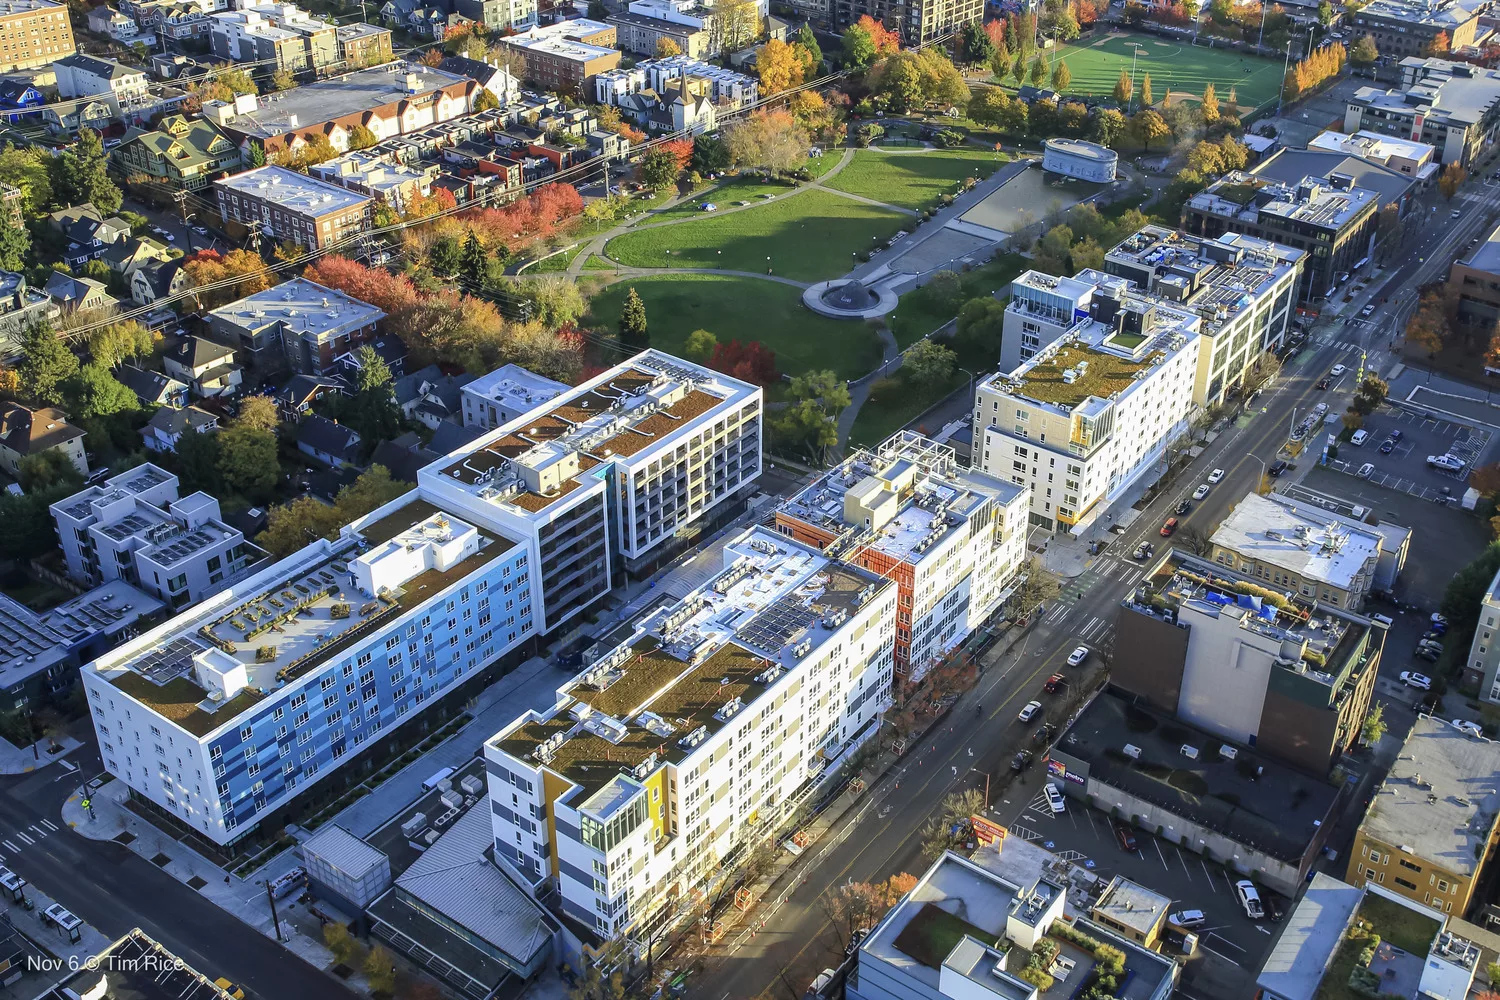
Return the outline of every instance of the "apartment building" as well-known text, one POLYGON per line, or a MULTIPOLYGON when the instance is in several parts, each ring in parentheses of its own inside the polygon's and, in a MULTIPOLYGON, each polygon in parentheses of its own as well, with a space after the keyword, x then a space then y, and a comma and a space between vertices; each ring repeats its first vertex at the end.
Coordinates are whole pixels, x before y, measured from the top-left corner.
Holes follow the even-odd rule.
POLYGON ((868 15, 901 33, 904 45, 919 45, 961 30, 966 23, 983 21, 984 0, 838 0, 831 3, 835 30, 843 31, 862 16, 868 15))
POLYGON ((393 60, 392 32, 387 28, 363 22, 355 22, 336 26, 335 35, 338 57, 346 71, 383 64, 393 60))
POLYGON ((210 311, 206 317, 210 334, 220 342, 237 345, 257 368, 274 367, 283 359, 294 374, 321 376, 338 372, 336 360, 375 338, 377 324, 386 317, 382 310, 334 289, 298 277, 210 311))
POLYGON ((91 589, 41 613, 5 594, 0 594, 0 703, 6 712, 25 711, 34 700, 41 705, 56 700, 77 682, 80 665, 133 635, 140 622, 162 610, 163 605, 153 597, 117 579, 91 589))
POLYGON ((311 249, 322 249, 351 238, 367 230, 371 221, 373 200, 369 197, 278 166, 268 165, 214 181, 221 217, 244 226, 255 226, 263 238, 311 249))
POLYGON ((1474 44, 1477 29, 1484 10, 1484 6, 1457 0, 1372 0, 1372 2, 1348 14, 1345 23, 1353 39, 1369 34, 1381 55, 1393 63, 1411 57, 1424 56, 1438 34, 1447 35, 1450 51, 1474 44))
POLYGON ((369 196, 400 213, 415 200, 430 195, 432 183, 441 175, 436 163, 405 163, 390 153, 372 153, 368 151, 353 151, 320 164, 309 166, 309 173, 317 178, 369 196))
POLYGON ((397 62, 384 66, 355 71, 260 98, 253 95, 238 96, 233 103, 206 101, 202 116, 227 130, 239 144, 252 143, 270 154, 301 145, 318 135, 325 136, 336 150, 348 150, 350 133, 357 125, 366 127, 380 140, 413 133, 467 114, 480 87, 476 81, 415 63, 397 62))
POLYGON ((1202 318, 1184 308, 1133 292, 1128 281, 1087 269, 1077 277, 1096 288, 1085 318, 1012 371, 991 374, 976 385, 972 465, 989 475, 1030 489, 1030 523, 1051 530, 1078 532, 1099 517, 1133 483, 1164 470, 1167 446, 1187 431, 1194 408, 1194 379, 1199 366, 1202 318))
POLYGON ((1468 169, 1479 155, 1494 142, 1500 122, 1500 71, 1441 59, 1410 57, 1400 60, 1401 81, 1396 88, 1360 87, 1347 103, 1344 124, 1344 132, 1368 131, 1426 143, 1436 148, 1441 164, 1458 163, 1468 169))
POLYGON ((913 432, 903 430, 872 451, 860 449, 776 509, 777 531, 820 550, 834 548, 842 559, 898 583, 898 612, 894 651, 897 675, 913 683, 994 613, 1013 590, 1024 562, 1030 500, 1028 487, 958 466, 952 449, 913 432))
POLYGON ((1423 182, 1431 181, 1440 171, 1435 148, 1429 144, 1368 131, 1347 134, 1327 130, 1308 141, 1307 149, 1350 155, 1379 166, 1383 166, 1423 182))
POLYGON ((340 61, 340 48, 334 24, 313 18, 308 12, 290 3, 253 2, 241 8, 210 15, 210 42, 215 55, 237 62, 256 62, 279 71, 295 73, 324 70, 340 61))
POLYGON ((52 0, 3 0, 0 4, 0 73, 46 66, 75 52, 76 48, 66 5, 52 0))
POLYGON ((622 50, 639 55, 655 55, 662 41, 671 41, 685 57, 697 60, 709 58, 722 47, 715 47, 713 35, 707 29, 684 23, 624 10, 609 14, 605 21, 617 30, 618 45, 622 50))
POLYGON ((1362 609, 1367 595, 1374 586, 1385 540, 1381 532, 1348 519, 1336 521, 1284 503, 1275 498, 1252 493, 1242 498, 1213 532, 1209 559, 1251 577, 1259 579, 1278 592, 1290 590, 1329 606, 1357 612, 1362 609))
POLYGON ((1122 603, 1115 620, 1116 633, 1110 683, 1146 704, 1234 744, 1254 746, 1258 751, 1311 774, 1325 775, 1356 742, 1371 701, 1386 632, 1360 616, 1301 595, 1277 605, 1263 595, 1282 592, 1248 575, 1175 550, 1154 567, 1147 587, 1131 593, 1122 603))
POLYGON ((537 374, 516 364, 506 364, 466 384, 461 388, 463 426, 489 429, 510 423, 522 415, 551 401, 569 389, 568 385, 537 374))
POLYGON ((758 387, 656 351, 647 351, 491 431, 465 448, 419 471, 418 482, 424 492, 461 515, 499 524, 531 546, 542 597, 537 614, 549 632, 583 611, 609 589, 614 572, 640 572, 693 543, 700 522, 723 514, 761 473, 762 395, 758 387))
POLYGON ((1220 403, 1240 391, 1245 377, 1263 352, 1276 350, 1282 343, 1295 311, 1297 292, 1307 257, 1304 251, 1245 234, 1229 233, 1212 240, 1154 226, 1147 226, 1106 253, 1104 271, 1128 279, 1139 290, 1175 308, 1186 309, 1201 318, 1198 331, 1203 341, 1193 393, 1194 401, 1203 408, 1220 403))
POLYGON ((543 90, 580 95, 587 94, 594 76, 618 67, 623 53, 613 47, 616 43, 616 29, 613 25, 582 18, 564 21, 548 26, 534 26, 521 33, 500 38, 501 44, 521 55, 524 60, 524 78, 543 90))
MULTIPOLYGON (((1496 227, 1472 250, 1451 264, 1446 283, 1446 291, 1457 303, 1456 313, 1459 323, 1486 331, 1493 329, 1500 320, 1500 227, 1496 227)), ((1485 374, 1496 369, 1486 367, 1485 374)))
POLYGON ((155 130, 131 133, 110 155, 127 175, 143 174, 155 182, 177 190, 199 191, 206 187, 219 175, 241 170, 244 155, 238 145, 219 126, 202 118, 171 114, 163 118, 155 130))
POLYGON ((1372 884, 1442 913, 1463 917, 1475 900, 1475 890, 1495 842, 1500 809, 1500 744, 1470 735, 1439 718, 1420 715, 1386 777, 1372 797, 1349 854, 1345 881, 1357 888, 1372 884))
POLYGON ((261 556, 260 550, 246 540, 241 531, 222 522, 218 501, 201 491, 180 498, 178 477, 148 462, 55 503, 50 507, 70 577, 88 587, 119 579, 152 594, 174 609, 201 601, 229 585, 261 556))
POLYGON ((1475 632, 1463 668, 1462 681, 1466 687, 1475 687, 1479 700, 1500 705, 1500 643, 1495 636, 1500 629, 1500 573, 1496 573, 1481 602, 1475 632))
POLYGON ((599 74, 594 80, 594 96, 598 104, 619 105, 625 97, 648 91, 666 93, 677 79, 687 79, 691 93, 705 95, 717 105, 739 108, 756 102, 759 97, 758 82, 754 77, 683 55, 644 60, 629 68, 621 68, 599 74))
POLYGON ((1182 227, 1189 234, 1215 239, 1227 233, 1245 234, 1302 251, 1305 256, 1298 291, 1299 301, 1308 302, 1331 297, 1340 283, 1338 273, 1356 271, 1367 263, 1374 251, 1380 205, 1377 192, 1356 185, 1351 175, 1336 173, 1323 177, 1305 177, 1294 185, 1274 182, 1237 170, 1219 178, 1187 202, 1182 213, 1182 227))
POLYGON ((629 637, 560 688, 554 707, 524 714, 485 743, 496 855, 535 887, 555 889, 564 912, 602 937, 646 939, 672 925, 703 896, 702 882, 720 860, 770 829, 802 802, 842 757, 878 731, 881 712, 891 703, 897 585, 757 525, 724 546, 724 570, 680 601, 638 619, 629 637))
POLYGON ((129 786, 133 797, 218 845, 231 845, 263 823, 288 821, 303 807, 297 797, 373 747, 388 751, 411 720, 471 696, 519 659, 508 654, 536 634, 528 547, 442 510, 412 492, 343 528, 336 540, 318 540, 86 665, 82 675, 106 769, 129 786))
POLYGON ((108 105, 116 116, 138 110, 155 102, 150 92, 150 79, 144 70, 122 64, 114 60, 74 53, 52 63, 59 95, 65 99, 97 97, 108 105))

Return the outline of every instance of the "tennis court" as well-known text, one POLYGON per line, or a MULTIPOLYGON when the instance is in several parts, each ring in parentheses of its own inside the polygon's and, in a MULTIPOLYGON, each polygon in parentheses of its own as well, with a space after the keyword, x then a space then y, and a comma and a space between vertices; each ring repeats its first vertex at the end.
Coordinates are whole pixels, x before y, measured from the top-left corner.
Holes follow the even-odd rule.
POLYGON ((1246 110, 1276 100, 1283 77, 1283 62, 1245 54, 1234 49, 1209 47, 1205 38, 1198 46, 1185 39, 1163 38, 1147 34, 1117 33, 1094 36, 1064 47, 1058 57, 1066 61, 1071 75, 1070 92, 1093 96, 1111 95, 1122 70, 1130 74, 1133 60, 1137 100, 1142 76, 1150 74, 1154 100, 1159 104, 1169 91, 1199 97, 1208 83, 1213 82, 1220 104, 1228 105, 1232 87, 1238 104, 1246 110))

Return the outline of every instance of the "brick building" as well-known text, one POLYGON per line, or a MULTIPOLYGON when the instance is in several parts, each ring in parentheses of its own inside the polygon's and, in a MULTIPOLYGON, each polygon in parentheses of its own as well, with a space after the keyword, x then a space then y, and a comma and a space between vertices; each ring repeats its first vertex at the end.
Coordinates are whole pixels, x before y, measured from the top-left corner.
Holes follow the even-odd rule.
POLYGON ((320 249, 368 229, 373 203, 369 197, 278 166, 266 166, 216 181, 217 200, 221 216, 245 226, 258 225, 261 237, 288 242, 304 248, 320 249))
POLYGON ((0 73, 47 65, 76 52, 76 48, 66 7, 51 0, 0 0, 0 73))

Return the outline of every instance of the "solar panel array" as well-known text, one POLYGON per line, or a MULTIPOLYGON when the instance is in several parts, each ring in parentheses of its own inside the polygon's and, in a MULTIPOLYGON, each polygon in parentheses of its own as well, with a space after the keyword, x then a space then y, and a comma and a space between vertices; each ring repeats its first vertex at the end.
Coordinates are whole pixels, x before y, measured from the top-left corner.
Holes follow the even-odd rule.
POLYGON ((167 644, 144 655, 134 667, 138 672, 158 684, 164 684, 191 671, 193 656, 204 650, 205 646, 189 636, 179 636, 167 644))
POLYGON ((171 566, 190 555, 194 552, 215 542, 216 537, 208 532, 198 530, 179 538, 167 545, 158 547, 155 558, 164 565, 171 566))
POLYGON ((759 649, 769 652, 778 652, 801 635, 813 624, 818 615, 792 596, 783 596, 750 621, 739 634, 739 638, 759 649))

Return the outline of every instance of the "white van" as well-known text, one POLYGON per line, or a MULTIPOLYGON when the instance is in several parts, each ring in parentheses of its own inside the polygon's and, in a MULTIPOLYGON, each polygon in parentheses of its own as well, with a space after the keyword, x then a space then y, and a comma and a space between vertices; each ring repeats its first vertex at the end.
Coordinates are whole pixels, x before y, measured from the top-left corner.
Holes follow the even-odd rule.
POLYGON ((1354 432, 1350 440, 1350 444, 1357 447, 1362 446, 1369 437, 1369 432, 1363 429, 1359 429, 1354 432))

